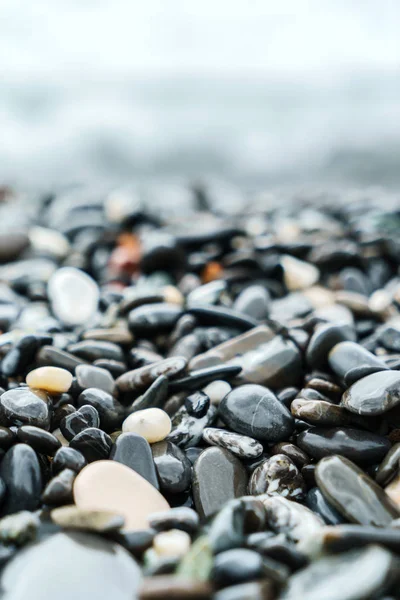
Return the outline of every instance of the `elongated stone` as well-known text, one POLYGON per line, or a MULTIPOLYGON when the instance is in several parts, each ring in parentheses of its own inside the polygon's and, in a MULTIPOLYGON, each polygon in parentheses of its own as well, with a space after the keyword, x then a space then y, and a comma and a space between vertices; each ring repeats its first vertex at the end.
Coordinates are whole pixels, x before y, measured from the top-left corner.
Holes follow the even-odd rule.
POLYGON ((332 506, 329 503, 318 488, 314 487, 309 490, 306 497, 305 502, 306 506, 311 510, 319 515, 327 524, 332 525, 343 523, 344 520, 341 514, 332 506))
POLYGON ((76 477, 74 485, 74 499, 78 508, 104 510, 113 512, 122 515, 125 519, 125 530, 129 531, 148 528, 149 524, 148 519, 152 513, 166 510, 170 507, 167 502, 157 490, 141 476, 130 468, 115 461, 98 461, 86 467, 76 477))
POLYGON ((291 404, 290 409, 292 414, 295 418, 303 420, 313 425, 328 426, 343 426, 350 425, 353 417, 345 408, 323 400, 311 400, 300 398, 296 398, 291 404))
POLYGON ((128 320, 130 330, 136 335, 149 335, 157 333, 160 331, 167 331, 172 329, 182 314, 182 308, 176 304, 166 303, 154 303, 140 306, 130 311, 128 320))
POLYGON ((173 377, 185 369, 187 362, 185 358, 181 357, 171 357, 133 370, 126 373, 117 378, 116 384, 120 391, 124 393, 135 391, 139 391, 153 383, 161 374, 168 378, 173 377))
POLYGON ((241 386, 231 391, 221 402, 219 408, 219 414, 222 420, 235 432, 250 436, 260 441, 277 442, 288 438, 293 430, 294 420, 284 405, 280 403, 273 393, 267 388, 260 385, 249 384, 241 386))
POLYGON ((400 443, 397 443, 391 448, 381 463, 375 477, 377 483, 382 486, 386 485, 394 478, 396 474, 399 469, 400 461, 400 443))
POLYGON ((99 298, 99 292, 98 287, 94 280, 81 270, 70 267, 64 267, 56 271, 49 280, 48 287, 48 294, 50 299, 53 312, 58 319, 68 326, 86 325, 94 315, 97 309, 99 298))
POLYGON ((234 433, 223 429, 211 428, 205 428, 203 431, 203 439, 211 445, 218 446, 227 450, 239 458, 256 458, 262 454, 263 450, 263 446, 256 439, 246 436, 234 433))
POLYGON ((341 403, 348 411, 358 414, 370 416, 382 414, 395 407, 400 403, 400 371, 381 371, 362 378, 355 383, 343 394, 341 403))
POLYGON ((381 371, 388 370, 387 365, 381 360, 362 346, 354 342, 346 341, 335 345, 329 353, 328 361, 330 367, 339 378, 346 379, 346 384, 350 385, 365 375, 381 371), (349 378, 350 374, 354 372, 354 376, 349 378))
POLYGON ((35 510, 39 505, 42 488, 42 477, 39 462, 36 454, 32 448, 25 444, 17 444, 8 450, 2 461, 0 468, 0 474, 6 485, 7 493, 5 501, 2 508, 2 514, 9 514, 23 510, 35 510))
POLYGON ((26 425, 18 428, 17 435, 20 441, 27 444, 37 451, 48 455, 52 455, 60 448, 61 444, 57 438, 49 432, 37 427, 26 425))
POLYGON ((319 533, 317 542, 319 550, 323 549, 329 552, 344 552, 353 548, 369 546, 372 544, 378 544, 398 554, 400 550, 400 538, 398 530, 394 527, 380 528, 370 526, 345 524, 334 527, 325 527, 319 533))
POLYGON ((114 460, 131 468, 139 474, 157 489, 159 488, 156 470, 150 446, 147 440, 142 436, 132 432, 124 433, 118 437, 113 446, 110 455, 110 459, 114 460))
POLYGON ((320 326, 316 329, 309 342, 306 353, 306 359, 308 364, 313 368, 321 368, 327 364, 328 355, 334 346, 343 341, 355 341, 356 338, 354 330, 350 325, 336 324, 329 324, 320 326))
POLYGON ((399 518, 400 514, 395 505, 380 487, 364 472, 350 461, 341 456, 331 456, 322 459, 318 464, 315 473, 318 486, 329 502, 350 522, 381 527, 389 525, 393 519, 399 518))
POLYGON ((212 514, 221 508, 227 500, 239 497, 244 495, 246 491, 247 481, 247 475, 245 470, 239 460, 235 458, 232 454, 220 448, 214 447, 205 450, 199 457, 194 465, 193 484, 193 493, 196 509, 199 513, 201 517, 206 517, 212 514))

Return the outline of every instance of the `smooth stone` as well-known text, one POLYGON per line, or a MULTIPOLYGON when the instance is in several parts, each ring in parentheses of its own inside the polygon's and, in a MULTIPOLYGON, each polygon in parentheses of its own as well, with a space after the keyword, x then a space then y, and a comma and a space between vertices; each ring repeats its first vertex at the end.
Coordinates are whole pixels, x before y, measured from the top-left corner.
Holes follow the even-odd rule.
POLYGON ((89 276, 81 270, 71 267, 64 267, 57 270, 51 277, 48 283, 48 295, 51 303, 51 307, 54 314, 64 325, 73 327, 80 325, 86 325, 93 317, 97 309, 99 300, 99 290, 95 281, 89 276))
POLYGON ((191 538, 187 532, 176 529, 170 529, 170 530, 157 533, 153 541, 153 548, 156 554, 160 557, 168 556, 181 557, 185 555, 190 548, 191 542, 191 538))
POLYGON ((26 425, 18 428, 17 436, 20 441, 29 445, 36 451, 51 456, 60 448, 61 444, 57 438, 49 432, 34 426, 26 425))
POLYGON ((79 396, 77 402, 78 407, 82 407, 86 405, 90 405, 96 409, 99 415, 101 428, 107 432, 111 432, 120 428, 125 416, 125 410, 121 403, 117 400, 108 392, 95 388, 87 388, 79 396))
POLYGON ((188 579, 172 575, 158 575, 150 577, 144 579, 143 584, 140 590, 140 600, 163 600, 167 598, 170 600, 209 600, 213 595, 213 589, 210 583, 205 581, 197 581, 193 579, 188 579))
POLYGON ((72 448, 66 447, 61 447, 56 453, 53 460, 52 465, 52 471, 54 475, 55 475, 64 469, 71 469, 77 473, 82 470, 84 466, 86 466, 87 462, 83 455, 78 451, 72 448))
POLYGON ((132 432, 126 432, 119 436, 116 440, 112 448, 110 455, 110 459, 116 461, 129 467, 139 474, 157 489, 159 488, 155 464, 150 446, 147 440, 142 436, 132 432))
POLYGON ((234 310, 258 321, 262 321, 267 318, 269 310, 270 296, 266 288, 260 285, 251 285, 243 290, 236 299, 233 306, 234 310))
POLYGON ((83 390, 90 388, 94 388, 102 390, 112 395, 115 390, 115 382, 110 372, 105 369, 91 365, 78 365, 75 371, 78 386, 83 390))
POLYGON ((318 487, 329 502, 349 522, 382 527, 389 525, 392 521, 400 516, 399 512, 395 505, 380 487, 363 471, 347 459, 340 456, 330 456, 322 459, 317 465, 315 474, 318 487))
POLYGON ((51 365, 67 370, 74 374, 76 367, 85 362, 84 360, 56 347, 45 345, 40 350, 37 355, 36 360, 37 364, 46 366, 51 365))
POLYGON ((133 341, 133 337, 131 333, 124 325, 107 328, 102 328, 90 329, 85 331, 82 336, 84 340, 92 340, 112 342, 118 344, 128 345, 132 345, 133 341))
POLYGON ((195 306, 197 307, 188 308, 186 313, 194 316, 200 325, 211 326, 226 326, 243 331, 247 331, 255 327, 259 324, 256 320, 249 317, 241 313, 229 308, 218 306, 195 306))
POLYGON ((187 362, 185 358, 181 357, 172 357, 170 358, 164 359, 127 372, 117 378, 116 383, 119 390, 124 393, 139 391, 150 385, 161 375, 165 375, 168 379, 178 374, 185 369, 187 362))
POLYGON ((326 401, 317 399, 310 399, 296 398, 291 404, 290 410, 294 417, 316 426, 345 426, 355 422, 354 415, 352 415, 342 407, 326 401))
POLYGON ((171 420, 168 414, 164 411, 158 408, 150 408, 135 412, 128 416, 124 421, 122 425, 122 431, 125 433, 129 432, 136 433, 144 437, 149 443, 153 443, 161 441, 167 437, 171 430, 171 420))
POLYGON ((52 505, 70 504, 73 499, 73 484, 76 476, 76 472, 70 469, 65 469, 61 471, 50 480, 46 486, 42 494, 42 499, 45 504, 52 505))
POLYGON ((21 546, 35 539, 39 525, 39 519, 34 513, 27 511, 21 511, 5 517, 0 520, 0 541, 6 545, 13 544, 17 546, 21 546))
POLYGON ((7 377, 14 377, 19 375, 23 375, 26 369, 34 360, 36 352, 41 344, 39 338, 33 335, 27 335, 20 338, 17 342, 6 355, 1 362, 0 371, 7 377))
POLYGON ((128 318, 129 329, 136 335, 141 336, 151 335, 163 331, 171 330, 183 313, 182 308, 176 304, 166 303, 156 303, 139 306, 130 311, 128 318))
POLYGON ((294 421, 292 416, 269 389, 260 385, 248 384, 232 390, 221 402, 219 408, 219 417, 235 432, 250 436, 260 441, 277 442, 288 438, 294 429, 294 421))
POLYGON ((378 528, 370 526, 356 525, 350 525, 346 524, 333 527, 324 527, 318 535, 318 540, 310 541, 315 543, 318 547, 317 551, 324 550, 335 553, 340 552, 359 547, 364 547, 373 544, 378 544, 398 554, 400 549, 400 536, 397 528, 393 526, 386 528, 378 528))
POLYGON ((224 379, 233 379, 238 376, 242 369, 240 365, 216 365, 190 372, 188 375, 180 379, 172 380, 169 386, 169 390, 173 392, 184 390, 195 390, 206 385, 213 380, 224 379))
POLYGON ((129 409, 130 412, 133 412, 149 408, 162 408, 166 401, 168 396, 168 391, 169 383, 167 377, 160 375, 149 387, 143 394, 133 402, 129 409))
POLYGON ((184 492, 190 487, 192 470, 190 461, 179 447, 169 441, 163 441, 151 445, 151 449, 161 489, 163 493, 174 494, 178 494, 184 492))
POLYGON ((30 388, 35 389, 43 390, 51 394, 60 394, 68 391, 72 383, 72 376, 70 372, 64 369, 57 367, 48 366, 46 367, 40 367, 29 372, 26 378, 26 382, 30 388))
POLYGON ((263 462, 254 470, 250 478, 248 488, 249 494, 254 495, 267 494, 271 496, 279 496, 284 497, 290 500, 299 501, 304 499, 306 491, 306 486, 303 478, 295 464, 284 454, 277 454, 263 462))
POLYGON ((48 600, 55 597, 59 600, 99 598, 111 598, 115 600, 130 600, 137 598, 141 579, 140 571, 135 561, 126 550, 118 544, 100 537, 80 532, 59 533, 45 538, 37 544, 28 547, 9 562, 2 575, 1 586, 4 593, 4 600, 48 600), (80 576, 70 576, 75 573, 80 576))
POLYGON ((70 441, 80 432, 90 427, 94 427, 99 428, 100 422, 99 416, 97 411, 92 405, 84 405, 76 411, 71 414, 69 414, 62 419, 60 423, 60 429, 65 438, 70 441))
POLYGON ((8 450, 8 448, 12 446, 16 441, 16 435, 14 431, 7 427, 0 426, 0 448, 4 450, 8 450))
POLYGON ((216 417, 216 408, 211 406, 205 416, 201 418, 197 418, 190 415, 189 414, 184 406, 178 409, 172 419, 172 429, 167 439, 182 448, 187 448, 191 446, 196 446, 202 438, 204 428, 212 424, 216 417))
POLYGON ((276 587, 273 581, 266 579, 229 586, 217 592, 213 597, 214 600, 275 600, 276 596, 275 587, 276 587))
POLYGON ((234 433, 223 429, 211 428, 206 427, 203 431, 203 438, 208 444, 226 449, 239 458, 247 459, 259 457, 263 451, 263 446, 256 439, 246 436, 234 433))
POLYGON ((130 468, 115 461, 97 461, 85 467, 76 477, 74 487, 74 500, 78 508, 110 511, 123 516, 125 520, 125 531, 144 529, 149 526, 149 516, 153 513, 168 510, 169 506, 164 497, 149 483, 142 477, 130 468))
POLYGON ((246 547, 257 551, 264 556, 269 557, 287 566, 292 572, 300 569, 308 564, 308 560, 304 553, 299 551, 293 543, 289 542, 284 534, 275 535, 271 530, 266 532, 260 532, 249 535, 246 540, 246 547))
POLYGON ((360 600, 376 597, 377 593, 381 594, 393 584, 398 578, 399 560, 388 551, 378 546, 370 546, 364 549, 351 550, 339 555, 322 558, 312 563, 304 569, 295 574, 289 579, 288 586, 281 596, 282 600, 322 600, 360 600))
POLYGON ((210 399, 205 393, 201 391, 197 391, 187 397, 185 401, 185 406, 188 413, 196 418, 200 418, 204 416, 207 412, 210 406, 210 399))
POLYGON ((375 480, 379 485, 384 486, 388 484, 395 476, 399 469, 400 461, 400 443, 398 443, 393 445, 381 463, 375 476, 375 480))
POLYGON ((120 346, 114 343, 105 341, 89 340, 84 340, 68 346, 68 352, 86 361, 92 362, 99 359, 106 359, 120 361, 124 361, 124 355, 120 346))
POLYGON ((319 515, 328 525, 335 525, 340 524, 344 522, 342 515, 332 506, 329 503, 317 487, 312 487, 308 492, 306 496, 305 503, 308 508, 319 515))
POLYGON ((79 451, 84 456, 88 463, 105 459, 109 457, 110 452, 112 445, 112 441, 109 435, 100 429, 96 428, 87 428, 75 436, 70 442, 70 447, 79 451))
POLYGON ((271 455, 279 454, 283 454, 289 457, 292 461, 298 468, 302 468, 306 465, 309 464, 310 460, 307 454, 297 446, 291 443, 287 442, 280 442, 272 447, 269 451, 271 455))
POLYGON ((33 425, 44 429, 48 429, 50 424, 50 412, 48 398, 46 392, 37 390, 33 391, 26 387, 22 387, 9 390, 0 396, 0 414, 3 425, 33 425))
POLYGON ((197 532, 200 524, 199 516, 193 509, 186 507, 178 507, 172 508, 169 511, 156 513, 152 514, 149 519, 150 526, 157 531, 167 531, 171 529, 176 529, 184 531, 192 535, 197 532))
POLYGON ((101 368, 109 372, 114 379, 115 379, 126 372, 127 368, 126 364, 124 362, 107 359, 98 359, 93 362, 93 366, 101 368))
POLYGON ((300 260, 289 255, 285 255, 281 257, 281 264, 283 269, 284 283, 289 291, 295 291, 305 289, 311 287, 318 281, 320 274, 318 268, 310 263, 300 260))
POLYGON ((329 323, 318 327, 310 339, 308 346, 307 345, 306 358, 307 362, 310 367, 316 369, 326 366, 329 353, 336 344, 345 341, 350 341, 355 342, 356 340, 354 329, 350 326, 342 324, 331 324, 329 323))
POLYGON ((354 342, 346 341, 335 345, 329 353, 328 358, 329 365, 333 372, 341 379, 346 379, 346 383, 349 385, 362 377, 365 370, 365 375, 386 370, 388 370, 387 365, 380 359, 360 345, 354 342), (347 375, 354 372, 353 381, 348 381, 347 375))
POLYGON ((326 456, 330 456, 333 454, 339 454, 358 464, 367 465, 371 465, 380 462, 387 453, 391 446, 390 442, 386 437, 373 433, 361 430, 348 428, 331 428, 315 427, 300 433, 297 437, 297 445, 310 456, 317 461, 326 456))
POLYGON ((266 510, 267 526, 278 534, 282 533, 286 535, 288 539, 296 543, 318 532, 324 525, 322 518, 303 505, 279 496, 269 496, 265 495, 259 497, 262 501, 266 510))
POLYGON ((226 289, 227 286, 225 281, 216 279, 217 280, 198 286, 187 295, 186 302, 186 307, 191 308, 197 306, 212 305, 218 303, 221 296, 226 289))
POLYGON ((355 383, 343 394, 341 404, 348 410, 353 413, 370 416, 380 415, 396 406, 400 403, 400 395, 398 391, 400 386, 400 371, 382 371, 367 376, 359 380, 355 383))
POLYGON ((227 451, 217 447, 213 447, 205 450, 198 458, 193 468, 193 495, 196 508, 201 518, 209 516, 219 510, 228 500, 245 495, 247 483, 247 475, 243 466, 237 458, 227 451))
POLYGON ((50 514, 51 520, 64 529, 68 529, 101 533, 108 533, 117 531, 122 528, 124 524, 124 520, 121 516, 109 511, 91 510, 79 508, 73 505, 53 509, 50 514))
POLYGON ((257 552, 244 548, 238 548, 225 551, 220 553, 215 557, 211 578, 215 585, 219 588, 265 578, 270 578, 278 584, 283 583, 290 573, 287 567, 274 560, 262 556, 257 552))
POLYGON ((221 401, 232 389, 231 385, 227 382, 221 380, 217 380, 210 383, 204 388, 203 387, 203 391, 210 399, 210 403, 214 405, 218 405, 221 401))
POLYGON ((42 489, 42 475, 38 459, 36 454, 30 446, 21 443, 10 448, 5 455, 0 466, 0 475, 6 484, 7 492, 5 500, 3 504, 1 512, 5 515, 23 510, 35 510, 38 506, 40 502, 40 496, 42 489))

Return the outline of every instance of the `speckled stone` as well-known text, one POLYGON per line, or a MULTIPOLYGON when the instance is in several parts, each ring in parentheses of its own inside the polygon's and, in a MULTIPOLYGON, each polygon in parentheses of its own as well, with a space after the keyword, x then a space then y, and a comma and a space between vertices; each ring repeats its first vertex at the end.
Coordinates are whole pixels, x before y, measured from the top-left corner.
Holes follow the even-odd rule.
POLYGON ((263 445, 253 438, 228 431, 223 429, 213 428, 205 428, 203 431, 203 438, 208 444, 221 447, 229 451, 236 456, 240 458, 256 458, 262 454, 263 450, 263 445))
POLYGON ((295 464, 285 454, 277 454, 263 462, 254 470, 250 478, 248 489, 251 495, 258 495, 266 493, 271 496, 279 496, 296 501, 300 501, 304 499, 306 491, 306 486, 303 478, 295 464))

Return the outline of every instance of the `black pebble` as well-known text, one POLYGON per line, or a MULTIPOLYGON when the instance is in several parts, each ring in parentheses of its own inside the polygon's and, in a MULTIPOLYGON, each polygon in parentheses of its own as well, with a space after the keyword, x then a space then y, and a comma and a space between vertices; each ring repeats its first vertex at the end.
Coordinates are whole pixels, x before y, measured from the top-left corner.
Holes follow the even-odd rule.
POLYGON ((98 460, 108 459, 112 445, 112 441, 109 435, 100 429, 96 428, 88 428, 76 435, 70 442, 70 447, 77 450, 82 453, 88 463, 98 460))

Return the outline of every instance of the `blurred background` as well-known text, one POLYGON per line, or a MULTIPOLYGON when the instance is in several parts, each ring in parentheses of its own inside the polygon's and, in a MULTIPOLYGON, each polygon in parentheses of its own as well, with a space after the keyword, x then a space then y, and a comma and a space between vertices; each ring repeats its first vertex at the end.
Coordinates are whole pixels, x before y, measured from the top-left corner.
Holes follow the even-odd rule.
POLYGON ((217 178, 250 185, 293 183, 310 181, 393 186, 400 184, 400 3, 396 0, 150 0, 1 0, 0 5, 0 183, 24 185, 55 186, 73 182, 100 181, 115 182, 153 178, 217 178))

